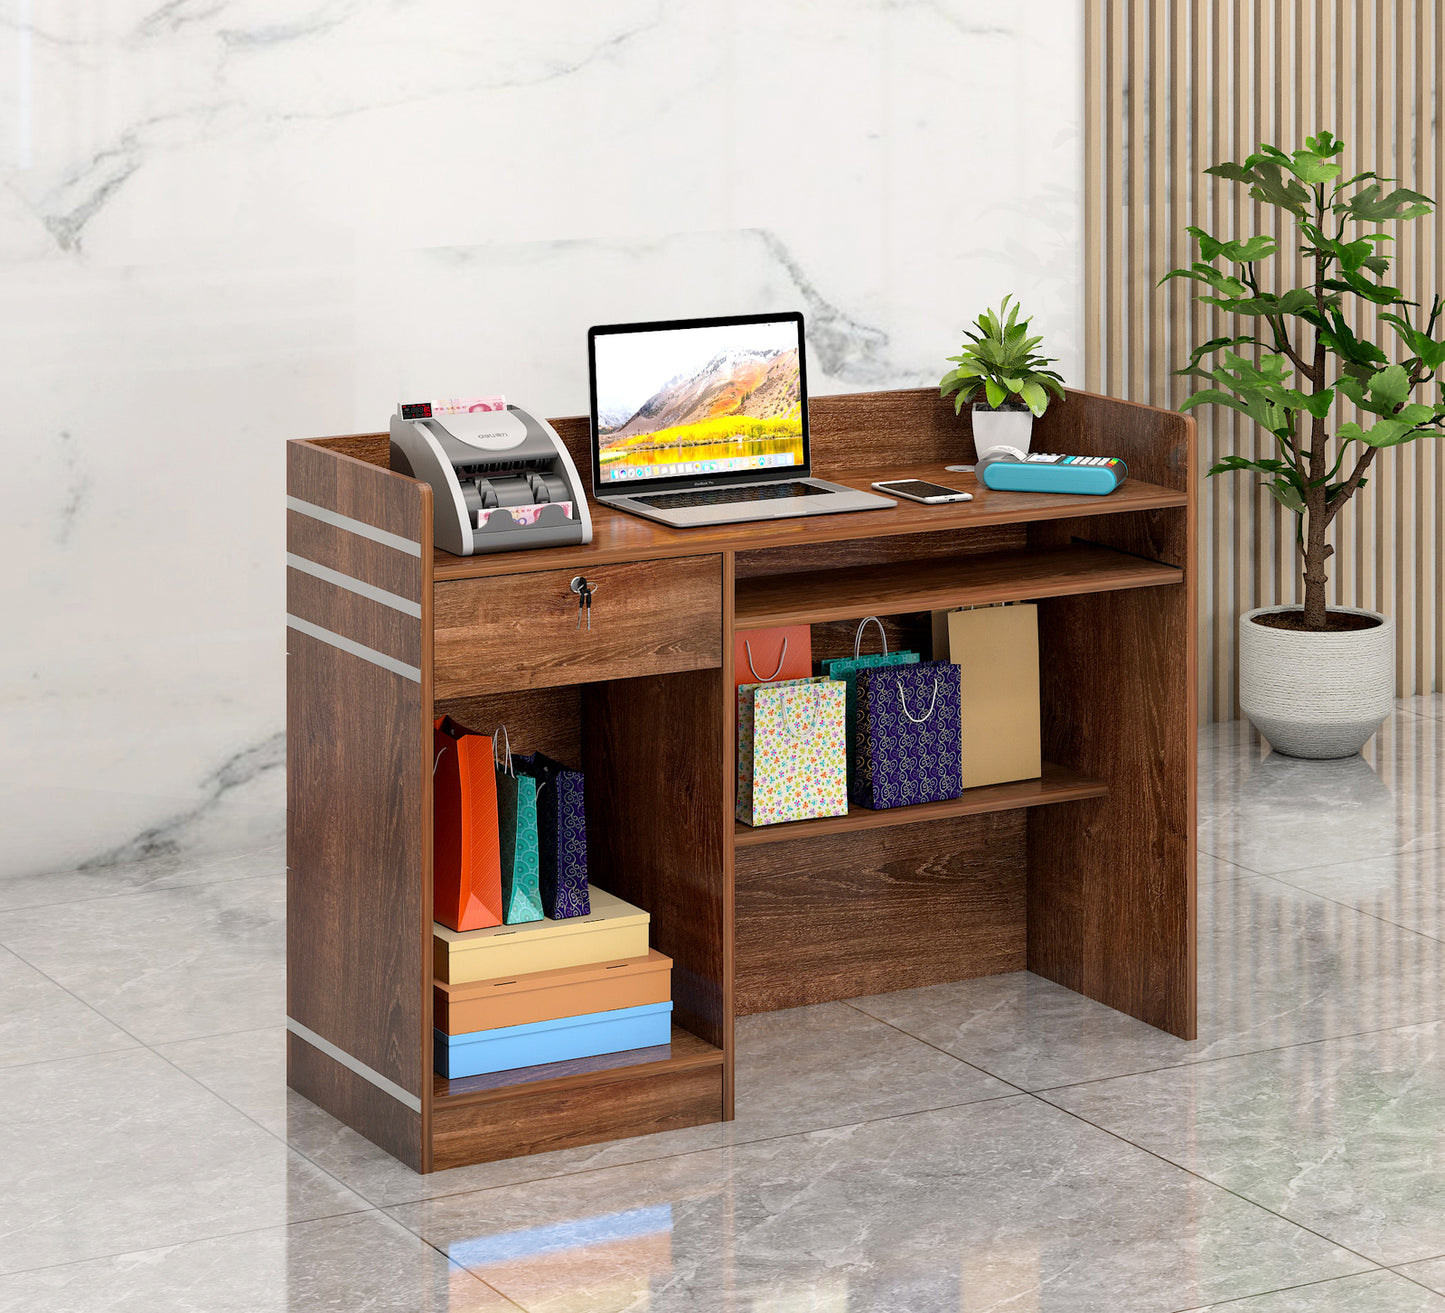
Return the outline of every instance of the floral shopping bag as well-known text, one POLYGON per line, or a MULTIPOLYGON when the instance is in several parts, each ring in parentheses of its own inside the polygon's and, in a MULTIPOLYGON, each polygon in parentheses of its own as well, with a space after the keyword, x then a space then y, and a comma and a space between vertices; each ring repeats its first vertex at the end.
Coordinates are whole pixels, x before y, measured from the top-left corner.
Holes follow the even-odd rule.
POLYGON ((766 684, 748 684, 738 687, 738 820, 754 826, 816 817, 846 814, 848 808, 845 721, 846 692, 843 683, 821 677, 766 684))

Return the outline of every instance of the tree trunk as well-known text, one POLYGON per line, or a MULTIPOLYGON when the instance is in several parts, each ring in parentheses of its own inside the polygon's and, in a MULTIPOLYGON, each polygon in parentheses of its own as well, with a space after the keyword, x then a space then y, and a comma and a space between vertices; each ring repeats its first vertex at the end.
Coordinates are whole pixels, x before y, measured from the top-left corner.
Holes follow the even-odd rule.
POLYGON ((1325 569, 1328 552, 1325 542, 1326 522, 1325 492, 1323 488, 1310 489, 1307 501, 1307 531, 1304 550, 1304 615, 1306 627, 1311 630, 1324 630, 1326 626, 1326 586, 1328 577, 1325 569))

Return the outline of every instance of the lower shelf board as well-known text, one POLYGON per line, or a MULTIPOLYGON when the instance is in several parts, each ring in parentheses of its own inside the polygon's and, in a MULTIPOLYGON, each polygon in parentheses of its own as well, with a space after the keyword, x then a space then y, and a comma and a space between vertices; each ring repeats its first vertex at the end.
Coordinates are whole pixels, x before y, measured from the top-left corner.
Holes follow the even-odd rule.
POLYGON ((509 1098, 535 1090, 581 1089, 622 1076, 639 1079, 662 1073, 723 1064, 723 1052, 678 1025, 673 1025, 669 1044, 475 1076, 450 1079, 433 1073, 433 1102, 462 1100, 480 1102, 500 1098, 509 1098))
POLYGON ((430 1167, 435 1170, 627 1138, 725 1119, 724 1052, 674 1025, 671 1045, 610 1056, 610 1065, 580 1071, 574 1062, 504 1074, 510 1084, 478 1089, 475 1082, 488 1078, 435 1079, 431 1112, 430 1167))
POLYGON ((958 799, 880 810, 851 806, 847 814, 754 827, 735 823, 735 844, 739 847, 787 841, 837 833, 920 823, 937 819, 1010 810, 1104 796, 1109 793, 1108 785, 1056 764, 1045 761, 1039 778, 996 784, 969 789, 958 799))

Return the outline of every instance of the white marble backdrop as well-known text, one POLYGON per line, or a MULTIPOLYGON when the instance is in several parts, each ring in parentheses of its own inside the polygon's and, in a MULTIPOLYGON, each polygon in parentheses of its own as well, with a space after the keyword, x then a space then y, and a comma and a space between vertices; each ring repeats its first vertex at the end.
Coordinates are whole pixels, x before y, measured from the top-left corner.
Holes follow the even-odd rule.
POLYGON ((0 0, 0 546, 5 564, 0 681, 0 874, 273 842, 283 829, 283 441, 289 437, 380 429, 399 395, 499 390, 553 415, 586 408, 585 328, 594 322, 795 308, 808 315, 811 383, 820 392, 933 383, 971 315, 1011 291, 1021 295, 1070 380, 1081 370, 1080 0, 606 0, 0 0))

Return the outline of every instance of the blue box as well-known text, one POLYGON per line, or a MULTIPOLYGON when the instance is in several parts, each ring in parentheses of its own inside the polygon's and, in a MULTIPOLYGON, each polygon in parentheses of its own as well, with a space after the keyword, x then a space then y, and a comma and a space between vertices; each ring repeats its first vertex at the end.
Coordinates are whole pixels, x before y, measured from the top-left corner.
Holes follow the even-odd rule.
POLYGON ((664 1002, 449 1036, 440 1030, 434 1030, 435 1069, 446 1078, 473 1076, 671 1043, 671 1003, 664 1002))

